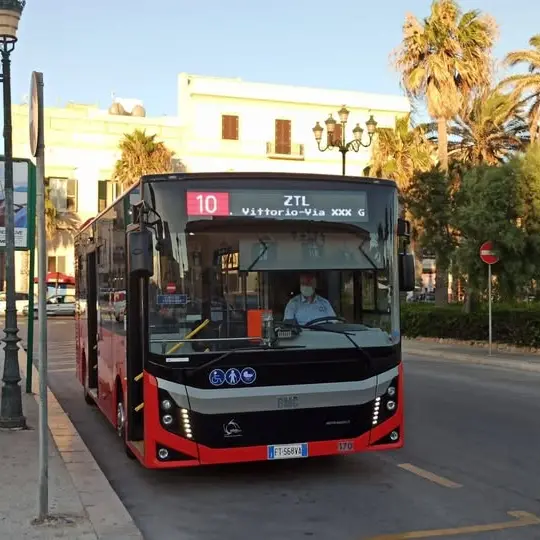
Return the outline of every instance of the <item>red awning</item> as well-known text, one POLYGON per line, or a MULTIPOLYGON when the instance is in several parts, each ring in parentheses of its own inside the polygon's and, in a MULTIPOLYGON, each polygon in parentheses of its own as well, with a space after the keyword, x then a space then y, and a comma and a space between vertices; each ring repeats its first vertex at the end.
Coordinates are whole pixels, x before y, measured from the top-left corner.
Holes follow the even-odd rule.
MULTIPOLYGON (((70 284, 75 285, 75 278, 60 272, 50 272, 46 274, 46 283, 63 284, 70 284)), ((39 282, 37 276, 34 280, 35 283, 39 282)))

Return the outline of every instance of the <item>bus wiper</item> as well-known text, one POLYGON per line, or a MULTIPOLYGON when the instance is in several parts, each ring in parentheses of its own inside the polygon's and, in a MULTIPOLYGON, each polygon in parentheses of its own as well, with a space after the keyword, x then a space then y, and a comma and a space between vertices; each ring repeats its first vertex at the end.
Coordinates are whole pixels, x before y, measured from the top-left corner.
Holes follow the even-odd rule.
POLYGON ((365 349, 361 347, 352 339, 351 335, 355 335, 353 333, 342 330, 335 330, 316 326, 300 325, 294 325, 300 328, 324 332, 340 334, 345 336, 354 346, 357 350, 361 352, 367 359, 370 366, 373 364, 373 358, 365 349))
POLYGON ((194 374, 201 370, 205 369, 219 362, 224 359, 231 354, 235 352, 242 351, 254 351, 262 349, 265 350, 272 350, 295 349, 299 349, 306 348, 306 345, 284 346, 273 346, 263 345, 262 347, 252 348, 254 347, 244 348, 240 348, 232 349, 213 359, 198 366, 191 370, 191 374, 194 374))
POLYGON ((266 253, 268 249, 268 245, 262 240, 259 237, 259 243, 264 247, 256 258, 250 265, 247 269, 246 271, 249 272, 251 271, 266 253))
POLYGON ((304 329, 333 333, 344 335, 355 347, 355 348, 360 349, 359 345, 350 337, 353 333, 342 330, 336 330, 314 326, 303 325, 299 325, 295 324, 294 326, 304 329))
POLYGON ((369 255, 367 254, 362 245, 359 245, 358 248, 364 256, 366 259, 371 265, 374 270, 379 270, 379 268, 373 261, 369 255))

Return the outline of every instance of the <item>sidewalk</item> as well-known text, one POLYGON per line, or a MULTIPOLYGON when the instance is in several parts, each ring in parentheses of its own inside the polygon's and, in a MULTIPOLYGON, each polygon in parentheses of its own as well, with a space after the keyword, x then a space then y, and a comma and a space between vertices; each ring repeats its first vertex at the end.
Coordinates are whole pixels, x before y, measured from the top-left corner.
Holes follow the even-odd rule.
POLYGON ((488 348, 474 346, 465 344, 443 343, 435 341, 427 341, 410 339, 404 338, 402 343, 403 347, 403 351, 406 355, 427 357, 441 361, 449 361, 488 365, 499 367, 516 369, 527 371, 540 372, 540 355, 529 353, 523 353, 511 351, 497 350, 496 345, 493 346, 492 355, 489 356, 488 348))
MULTIPOLYGON (((29 429, 21 431, 10 431, 0 430, 0 458, 2 462, 0 469, 0 540, 18 540, 29 539, 50 540, 62 538, 73 540, 142 540, 142 536, 121 502, 52 393, 48 391, 49 421, 49 506, 51 518, 42 524, 33 524, 37 514, 38 471, 38 409, 37 394, 39 375, 34 367, 33 372, 33 394, 26 394, 24 376, 21 384, 23 399, 23 409, 29 429)), ((25 369, 26 355, 22 348, 19 353, 19 363, 22 374, 25 369)), ((3 373, 3 343, 0 352, 0 374, 3 373)))

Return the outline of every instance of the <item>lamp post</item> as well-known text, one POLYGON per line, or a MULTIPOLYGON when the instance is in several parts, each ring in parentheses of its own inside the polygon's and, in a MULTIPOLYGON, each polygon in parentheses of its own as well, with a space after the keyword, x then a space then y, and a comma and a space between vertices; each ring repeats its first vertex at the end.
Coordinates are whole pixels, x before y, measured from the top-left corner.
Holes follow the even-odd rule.
POLYGON ((368 148, 371 144, 377 128, 377 123, 372 114, 366 123, 368 135, 368 142, 363 144, 362 139, 363 131, 358 122, 352 131, 354 136, 353 140, 346 142, 346 126, 350 112, 344 105, 338 112, 341 130, 341 133, 335 136, 337 122, 336 122, 331 113, 325 122, 327 131, 327 141, 325 147, 321 143, 324 129, 317 121, 313 131, 318 147, 321 152, 331 149, 337 148, 342 155, 342 174, 345 175, 346 169, 346 154, 350 151, 359 152, 360 148, 368 148))
POLYGON ((25 0, 0 0, 0 49, 2 69, 4 129, 4 162, 5 177, 4 182, 5 200, 6 306, 4 348, 4 361, 3 382, 0 406, 0 428, 21 429, 26 428, 26 420, 23 414, 21 388, 19 384, 21 380, 18 359, 18 338, 17 317, 15 295, 15 240, 13 166, 11 97, 10 57, 15 47, 19 22, 26 2, 25 0))

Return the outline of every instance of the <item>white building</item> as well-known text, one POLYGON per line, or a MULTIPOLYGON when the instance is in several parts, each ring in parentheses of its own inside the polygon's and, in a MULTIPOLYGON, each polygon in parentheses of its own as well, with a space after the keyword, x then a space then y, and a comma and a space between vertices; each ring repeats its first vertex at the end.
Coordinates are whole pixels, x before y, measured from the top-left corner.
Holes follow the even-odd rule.
MULTIPOLYGON (((241 80, 199 76, 183 73, 178 76, 178 114, 183 133, 182 157, 189 171, 269 171, 341 174, 341 156, 337 150, 319 151, 312 130, 318 120, 322 127, 330 114, 339 122, 337 112, 344 104, 351 113, 346 128, 346 141, 353 139, 352 131, 357 123, 364 129, 364 142, 368 141, 365 123, 372 114, 380 127, 394 127, 396 117, 410 112, 410 103, 406 97, 335 90, 246 82, 241 80)), ((360 176, 369 160, 370 150, 362 148, 359 153, 351 152, 347 154, 347 174, 360 176)))
MULTIPOLYGON (((108 110, 92 105, 69 104, 62 108, 45 108, 46 175, 52 189, 51 198, 60 212, 68 210, 75 211, 83 222, 109 205, 117 192, 110 181, 115 163, 119 156, 118 144, 123 135, 144 128, 148 134, 154 134, 168 146, 191 172, 238 171, 266 171, 341 174, 341 156, 336 149, 319 152, 312 129, 317 121, 322 127, 330 114, 339 122, 338 111, 344 104, 351 113, 346 128, 347 141, 353 139, 353 129, 357 123, 364 129, 364 142, 368 141, 365 123, 372 114, 380 127, 394 127, 396 118, 411 111, 409 102, 405 97, 357 92, 246 82, 241 80, 183 74, 178 75, 178 113, 172 117, 147 117, 142 103, 135 99, 126 100, 116 99, 108 110)), ((74 275, 73 243, 69 234, 59 234, 48 250, 48 271, 74 275)), ((28 104, 13 106, 14 156, 29 157, 28 132, 28 104)), ((371 149, 361 149, 359 153, 347 153, 347 174, 360 176, 369 161, 371 149)), ((27 277, 18 272, 17 290, 26 290, 27 277)), ((26 258, 21 255, 17 258, 21 266, 26 258)))

